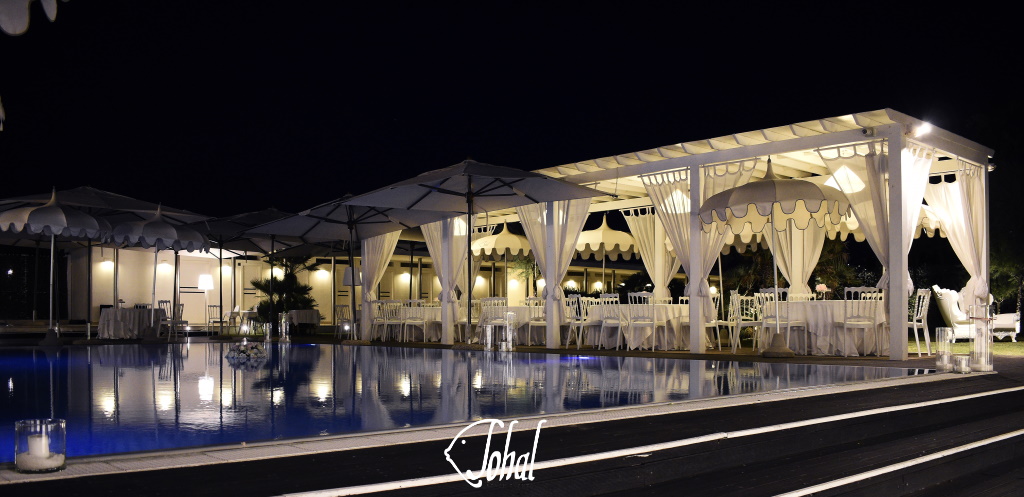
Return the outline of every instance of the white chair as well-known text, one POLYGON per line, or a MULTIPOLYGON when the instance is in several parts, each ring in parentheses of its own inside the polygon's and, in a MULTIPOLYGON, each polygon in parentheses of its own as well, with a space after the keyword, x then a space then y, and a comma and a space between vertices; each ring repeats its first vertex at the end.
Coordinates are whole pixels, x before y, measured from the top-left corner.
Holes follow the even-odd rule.
MULTIPOLYGON (((525 344, 531 346, 535 344, 534 337, 534 328, 538 327, 542 329, 540 333, 539 337, 543 337, 546 330, 547 323, 546 318, 546 312, 544 300, 538 297, 529 297, 525 299, 524 303, 528 310, 529 318, 526 329, 525 344)), ((544 339, 540 338, 536 343, 543 343, 544 339)))
POLYGON ((672 297, 654 297, 651 299, 651 303, 656 305, 663 304, 661 305, 673 304, 673 300, 672 297))
POLYGON ((370 340, 383 340, 386 331, 387 309, 383 300, 371 300, 368 305, 371 307, 370 340))
POLYGON ((883 291, 876 287, 844 287, 844 296, 845 300, 859 300, 863 298, 868 298, 875 299, 877 294, 881 293, 883 291))
MULTIPOLYGON (((778 297, 780 301, 784 301, 788 300, 789 288, 778 288, 778 297)), ((758 293, 765 293, 774 295, 776 293, 776 289, 773 287, 766 288, 761 288, 758 293)))
POLYGON ((228 320, 221 311, 221 306, 216 304, 211 305, 207 305, 207 331, 211 333, 217 332, 219 335, 219 329, 213 329, 216 327, 218 328, 222 325, 226 326, 229 325, 228 320))
POLYGON ((910 310, 907 323, 907 327, 913 329, 919 357, 923 355, 920 346, 919 328, 923 330, 926 344, 926 349, 929 355, 931 355, 930 344, 930 335, 927 323, 927 316, 931 293, 930 289, 918 289, 912 301, 913 306, 910 310))
POLYGON ((992 334, 994 338, 1003 339, 1009 336, 1012 342, 1017 342, 1016 337, 1019 332, 1020 324, 1020 313, 1004 313, 996 315, 991 327, 992 329, 992 334))
MULTIPOLYGON (((792 349, 802 349, 804 354, 808 354, 810 349, 810 341, 805 332, 801 335, 800 346, 795 348, 791 332, 792 328, 797 328, 805 331, 807 327, 805 322, 801 320, 792 320, 789 316, 789 302, 776 302, 770 299, 761 310, 763 335, 767 340, 767 346, 769 346, 774 333, 781 333, 784 328, 786 344, 792 349)), ((766 344, 760 344, 764 348, 766 344)))
POLYGON ((615 348, 618 349, 623 344, 624 334, 624 327, 628 325, 628 314, 620 303, 618 294, 600 294, 598 305, 601 323, 599 342, 604 346, 610 336, 605 330, 614 329, 614 334, 615 348))
POLYGON ((162 300, 158 301, 159 308, 164 311, 164 316, 160 323, 161 327, 167 326, 168 332, 167 336, 169 341, 172 334, 176 336, 179 334, 186 334, 185 328, 188 326, 188 322, 182 319, 184 303, 179 303, 176 312, 171 312, 172 305, 170 300, 162 300))
POLYGON ((961 309, 959 304, 958 291, 940 288, 936 285, 933 285, 932 292, 939 307, 940 313, 946 325, 953 329, 954 336, 954 340, 963 339, 970 339, 973 335, 973 323, 961 309))
POLYGON ((627 302, 630 304, 636 303, 640 303, 649 304, 654 297, 653 293, 649 292, 630 292, 626 294, 628 299, 627 302))
POLYGON ((411 341, 412 336, 409 332, 409 327, 420 327, 422 331, 423 341, 427 341, 427 326, 426 314, 427 308, 420 305, 404 305, 399 309, 401 324, 401 332, 400 341, 411 341))
MULTIPOLYGON (((757 309, 754 314, 759 317, 759 322, 754 335, 754 348, 761 352, 770 345, 770 337, 763 325, 765 309, 770 306, 774 307, 775 299, 775 291, 771 287, 760 291, 754 294, 757 309)), ((780 300, 783 294, 779 294, 780 300)))
POLYGON ((759 332, 761 323, 760 314, 760 308, 755 297, 739 295, 737 291, 731 291, 727 322, 730 327, 730 344, 732 348, 732 353, 735 354, 740 344, 740 331, 746 327, 755 327, 755 340, 759 332))
MULTIPOLYGON (((629 294, 630 301, 628 305, 629 315, 627 327, 626 344, 628 349, 644 348, 644 337, 639 333, 644 329, 651 328, 652 339, 651 344, 651 350, 657 344, 656 333, 659 326, 667 330, 664 322, 658 322, 655 307, 646 295, 629 294)), ((662 348, 667 348, 667 332, 666 330, 662 348)))
POLYGON ((385 336, 389 339, 398 339, 402 328, 402 316, 401 309, 403 306, 402 300, 390 299, 383 300, 384 306, 384 325, 383 329, 385 336))
MULTIPOLYGON (((489 328, 492 333, 496 333, 496 328, 502 328, 507 338, 515 345, 515 329, 517 326, 514 319, 508 316, 508 311, 507 298, 503 297, 488 297, 480 299, 480 316, 477 329, 482 333, 487 333, 489 328)), ((500 341, 497 336, 493 336, 493 343, 497 343, 500 341)), ((480 338, 481 343, 486 343, 485 338, 481 333, 480 338)))
POLYGON ((350 339, 355 339, 356 336, 354 323, 350 306, 343 304, 336 304, 335 307, 336 334, 336 338, 343 338, 345 334, 348 334, 350 339))
POLYGON ((843 346, 840 352, 845 356, 849 356, 852 348, 854 355, 861 355, 856 347, 856 341, 854 340, 851 347, 850 341, 853 330, 861 330, 865 356, 869 353, 867 343, 869 335, 875 335, 875 352, 880 352, 881 348, 878 339, 877 334, 879 327, 883 325, 883 318, 879 317, 878 309, 882 304, 882 300, 864 299, 849 299, 844 302, 844 316, 842 321, 834 323, 837 328, 841 327, 843 336, 841 341, 843 346))
MULTIPOLYGON (((465 298, 458 301, 458 312, 455 329, 456 333, 456 339, 470 344, 473 340, 474 323, 468 322, 467 303, 465 298)), ((478 300, 472 300, 469 304, 473 317, 478 323, 481 315, 481 302, 478 300)))

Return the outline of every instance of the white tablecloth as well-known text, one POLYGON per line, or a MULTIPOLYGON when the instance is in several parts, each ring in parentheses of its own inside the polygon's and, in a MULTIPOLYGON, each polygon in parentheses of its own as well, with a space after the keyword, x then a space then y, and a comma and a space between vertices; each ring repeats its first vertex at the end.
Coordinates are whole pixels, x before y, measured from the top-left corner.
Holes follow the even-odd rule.
MULTIPOLYGON (((843 326, 835 326, 844 320, 844 300, 817 300, 804 302, 780 302, 780 311, 784 316, 786 312, 781 306, 788 306, 790 321, 802 321, 806 323, 807 335, 803 334, 796 328, 791 329, 789 347, 798 354, 802 354, 807 348, 806 341, 809 337, 811 353, 815 355, 843 355, 845 350, 849 355, 865 355, 869 354, 888 355, 888 342, 882 334, 883 325, 873 333, 851 332, 849 337, 843 337, 843 326)), ((876 319, 884 323, 885 317, 884 302, 876 307, 876 319)))
MULTIPOLYGON (((665 323, 665 327, 657 326, 655 330, 650 326, 636 329, 631 333, 628 328, 629 304, 619 304, 615 307, 622 317, 622 332, 626 338, 626 346, 631 349, 639 347, 647 348, 654 347, 663 350, 670 349, 689 348, 689 335, 683 331, 689 329, 689 304, 654 304, 656 323, 665 323)), ((588 336, 585 342, 607 348, 614 348, 619 340, 618 331, 613 328, 606 329, 605 335, 600 333, 600 316, 604 315, 604 306, 591 306, 589 313, 589 320, 596 323, 587 330, 588 336)))
POLYGON ((147 329, 157 329, 150 326, 152 321, 158 327, 165 314, 162 309, 153 310, 149 309, 121 308, 106 308, 101 312, 97 330, 97 338, 108 339, 138 338, 147 329))
POLYGON ((314 324, 318 325, 320 322, 320 316, 318 311, 314 309, 310 309, 308 310, 294 310, 288 311, 288 319, 291 324, 314 324))
MULTIPOLYGON (((441 307, 426 307, 424 311, 426 324, 426 340, 424 340, 423 330, 418 326, 410 327, 410 341, 439 341, 441 337, 441 307)), ((515 313, 517 336, 519 343, 526 343, 525 340, 530 314, 529 306, 509 306, 505 311, 515 313)), ((476 312, 473 316, 474 326, 468 336, 477 337, 476 325, 479 321, 481 312, 476 312)), ((404 320, 409 314, 408 307, 403 306, 399 312, 399 317, 404 320)), ((538 331, 534 330, 535 336, 538 331)))

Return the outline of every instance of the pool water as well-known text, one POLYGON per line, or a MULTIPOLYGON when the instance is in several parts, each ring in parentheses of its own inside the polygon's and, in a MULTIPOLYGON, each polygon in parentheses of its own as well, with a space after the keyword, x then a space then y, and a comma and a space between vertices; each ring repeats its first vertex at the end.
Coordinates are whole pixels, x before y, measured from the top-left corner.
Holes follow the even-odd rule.
POLYGON ((67 448, 69 457, 137 452, 353 433, 468 422, 485 418, 506 418, 818 386, 921 374, 932 371, 894 368, 687 360, 679 359, 538 354, 330 345, 267 344, 265 358, 242 362, 226 358, 233 344, 225 343, 76 346, 48 350, 25 347, 0 349, 0 426, 0 462, 13 462, 14 424, 18 419, 54 417, 67 419, 67 448))

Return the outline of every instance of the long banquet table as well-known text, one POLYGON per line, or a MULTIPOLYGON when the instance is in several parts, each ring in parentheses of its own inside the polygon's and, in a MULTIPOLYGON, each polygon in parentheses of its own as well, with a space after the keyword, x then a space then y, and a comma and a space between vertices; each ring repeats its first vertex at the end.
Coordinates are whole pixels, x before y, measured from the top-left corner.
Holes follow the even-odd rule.
MULTIPOLYGON (((852 332, 849 337, 843 337, 843 326, 837 324, 843 321, 845 313, 843 300, 814 300, 802 302, 780 302, 780 313, 786 316, 787 308, 790 321, 803 321, 806 325, 807 335, 799 333, 797 328, 791 329, 789 347, 799 355, 808 349, 806 340, 810 339, 810 351, 812 355, 888 355, 889 342, 881 334, 884 324, 872 333, 852 332)), ((876 319, 880 322, 885 323, 885 305, 877 305, 876 310, 876 319)))
POLYGON ((632 349, 640 347, 645 348, 653 347, 661 350, 674 349, 689 349, 689 334, 683 331, 689 330, 689 304, 653 304, 657 323, 665 323, 665 327, 648 327, 638 328, 636 333, 628 333, 629 304, 616 304, 614 312, 618 312, 622 316, 623 330, 612 329, 606 330, 605 334, 600 333, 600 320, 609 306, 592 306, 589 311, 589 321, 596 323, 588 328, 588 343, 606 348, 613 348, 617 345, 620 333, 624 334, 627 348, 632 349))
POLYGON ((104 308, 100 315, 97 331, 97 337, 103 339, 119 339, 138 338, 146 331, 155 332, 165 315, 163 309, 113 308, 104 308))

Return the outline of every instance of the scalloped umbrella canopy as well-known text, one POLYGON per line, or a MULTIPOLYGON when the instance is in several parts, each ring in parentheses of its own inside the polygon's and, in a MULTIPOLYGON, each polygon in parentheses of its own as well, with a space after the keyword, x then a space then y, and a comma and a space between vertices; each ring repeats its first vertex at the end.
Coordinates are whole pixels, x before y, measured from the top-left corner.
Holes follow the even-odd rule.
POLYGON ((472 242, 472 250, 474 255, 497 257, 505 255, 520 256, 527 256, 532 252, 527 237, 511 233, 508 228, 507 223, 503 223, 502 227, 502 231, 496 234, 484 236, 477 239, 472 242))
POLYGON ((602 219, 601 227, 581 232, 575 247, 582 257, 587 258, 596 254, 600 256, 602 253, 612 260, 617 260, 621 258, 634 258, 636 252, 635 239, 627 232, 612 229, 607 224, 606 214, 602 219))
MULTIPOLYGON (((209 216, 150 202, 87 186, 83 186, 65 190, 56 191, 56 200, 63 205, 77 208, 83 212, 108 220, 113 226, 124 222, 149 219, 159 209, 165 220, 175 224, 187 224, 209 219, 209 216)), ((53 197, 52 193, 34 194, 0 200, 0 210, 4 210, 45 203, 53 197)))
MULTIPOLYGON (((813 221, 818 227, 825 228, 830 224, 838 226, 843 216, 851 212, 850 205, 844 194, 835 188, 799 179, 781 179, 774 175, 769 157, 765 177, 719 193, 708 198, 700 208, 699 215, 707 230, 717 226, 721 233, 730 228, 738 234, 746 227, 755 232, 760 232, 767 226, 776 231, 782 231, 792 222, 794 227, 803 230, 813 221)), ((776 330, 780 330, 778 311, 778 264, 774 249, 775 231, 771 237, 775 282, 776 330)))
POLYGON ((113 227, 112 242, 120 245, 139 246, 145 248, 154 247, 158 250, 192 251, 208 249, 209 245, 207 238, 193 228, 181 225, 175 225, 165 220, 159 208, 153 217, 147 220, 126 222, 113 227))
POLYGON ((49 201, 41 205, 32 205, 11 209, 0 213, 0 230, 14 233, 39 234, 66 237, 83 237, 93 239, 102 239, 107 237, 111 232, 110 224, 104 220, 83 212, 76 208, 65 205, 58 201, 54 190, 49 201))

